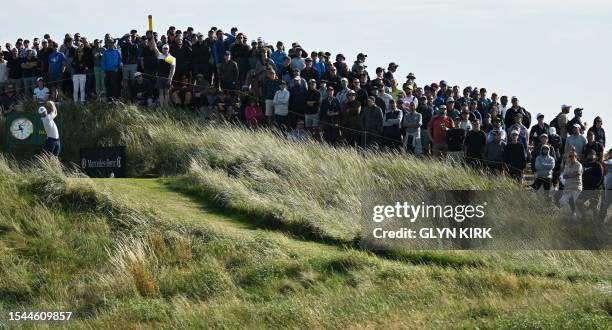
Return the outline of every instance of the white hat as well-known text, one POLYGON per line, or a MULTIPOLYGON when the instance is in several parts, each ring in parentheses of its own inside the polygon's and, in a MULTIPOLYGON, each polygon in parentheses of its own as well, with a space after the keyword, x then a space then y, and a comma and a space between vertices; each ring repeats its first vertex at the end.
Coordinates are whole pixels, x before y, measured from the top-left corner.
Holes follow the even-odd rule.
POLYGON ((135 72, 134 75, 135 78, 138 77, 142 76, 142 73, 140 72, 135 72))
POLYGON ((47 112, 47 110, 44 106, 40 106, 42 107, 39 107, 38 112, 39 114, 43 114, 47 112))
POLYGON ((572 107, 572 105, 563 104, 561 107, 563 109, 569 108, 568 109, 572 107))
POLYGON ((543 117, 544 117, 544 114, 540 113, 538 113, 536 117, 536 118, 543 117))
POLYGON ((38 82, 39 81, 43 81, 45 80, 41 77, 38 77, 36 81, 38 82))
POLYGON ((170 46, 168 44, 164 44, 162 47, 162 49, 166 48, 164 49, 170 49, 170 46))
POLYGON ((516 130, 512 130, 514 131, 511 131, 510 135, 515 135, 513 134, 519 135, 519 132, 516 130))
POLYGON ((549 135, 556 135, 556 128, 554 127, 550 127, 549 130, 549 135))
POLYGON ((580 128, 581 128, 581 125, 577 123, 575 123, 574 122, 573 127, 580 128))

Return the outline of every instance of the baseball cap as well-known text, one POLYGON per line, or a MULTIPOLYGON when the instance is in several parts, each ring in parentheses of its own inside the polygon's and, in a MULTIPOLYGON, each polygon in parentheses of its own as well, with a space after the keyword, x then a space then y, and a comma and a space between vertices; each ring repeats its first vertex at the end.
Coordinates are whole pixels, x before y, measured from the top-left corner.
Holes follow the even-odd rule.
POLYGON ((441 105, 439 108, 439 110, 446 110, 447 109, 446 105, 441 105))
POLYGON ((164 44, 162 47, 162 49, 169 49, 170 48, 168 44, 164 44))
POLYGON ((576 123, 572 125, 572 127, 581 128, 581 125, 577 123, 576 123))
POLYGON ((545 148, 550 150, 550 146, 548 144, 544 144, 544 146, 543 144, 541 148, 544 149, 545 148))
POLYGON ((447 82, 445 80, 441 80, 439 84, 441 85, 439 86, 447 86, 447 82))
POLYGON ((540 135, 539 137, 541 140, 543 136, 544 137, 548 138, 548 134, 544 133, 540 135))
POLYGON ((309 84, 316 84, 316 80, 315 79, 311 79, 307 82, 309 82, 309 84))
POLYGON ((142 76, 142 73, 140 72, 135 72, 134 75, 134 77, 138 77, 142 76))
POLYGON ((363 58, 367 57, 367 55, 362 53, 360 53, 357 55, 357 59, 358 58, 364 57, 363 58))
POLYGON ((392 67, 398 67, 398 65, 394 62, 392 62, 387 66, 392 67))
POLYGON ((512 96, 511 100, 514 100, 512 101, 517 100, 519 99, 515 96, 512 96))
POLYGON ((572 107, 572 105, 563 104, 562 106, 561 104, 561 108, 564 109, 568 109, 572 107))
POLYGON ((41 77, 38 77, 36 81, 38 82, 39 81, 43 81, 45 80, 41 77))
POLYGON ((416 79, 415 75, 413 75, 415 74, 411 72, 405 77, 408 78, 416 79))
POLYGON ((47 111, 45 107, 44 106, 40 106, 42 107, 39 107, 38 112, 40 114, 42 114, 46 112, 47 111))
POLYGON ((439 85, 438 84, 434 82, 434 84, 433 82, 430 86, 434 88, 437 88, 439 85))
POLYGON ((543 119, 544 115, 545 114, 539 113, 538 113, 536 117, 537 118, 538 118, 542 117, 543 119))
POLYGON ((448 97, 446 100, 447 103, 451 102, 455 102, 454 98, 452 97, 448 97))
POLYGON ((556 135, 556 128, 554 127, 550 127, 549 130, 549 135, 556 135))
POLYGON ((350 90, 347 94, 347 95, 351 95, 355 96, 356 94, 356 92, 352 90, 350 90))
POLYGON ((302 79, 300 76, 296 76, 292 79, 297 80, 298 80, 298 81, 302 79))
POLYGON ((305 60, 305 62, 312 62, 312 59, 309 57, 308 56, 305 60))
POLYGON ((517 130, 513 130, 511 133, 511 135, 519 135, 519 132, 517 130))
POLYGON ((369 96, 368 99, 374 102, 375 102, 375 97, 373 96, 369 96))

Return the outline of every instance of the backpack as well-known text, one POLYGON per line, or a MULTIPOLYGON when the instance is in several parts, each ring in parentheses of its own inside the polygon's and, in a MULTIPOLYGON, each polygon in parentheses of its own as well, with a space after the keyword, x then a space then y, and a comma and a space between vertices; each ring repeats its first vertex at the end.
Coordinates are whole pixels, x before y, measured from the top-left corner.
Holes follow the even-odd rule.
POLYGON ((559 114, 550 122, 549 127, 554 127, 558 133, 559 131, 560 133, 560 129, 559 125, 558 120, 560 114, 559 114))

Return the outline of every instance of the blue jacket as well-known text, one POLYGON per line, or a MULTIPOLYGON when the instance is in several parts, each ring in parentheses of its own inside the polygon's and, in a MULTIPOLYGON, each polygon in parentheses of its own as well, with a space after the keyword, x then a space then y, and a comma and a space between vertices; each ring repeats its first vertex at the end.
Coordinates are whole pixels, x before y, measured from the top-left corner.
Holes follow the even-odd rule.
POLYGON ((270 57, 274 62, 277 68, 282 68, 284 63, 284 59, 287 55, 287 53, 283 51, 274 51, 270 56, 270 57))
POLYGON ((223 62, 225 52, 229 50, 230 50, 230 46, 231 44, 228 39, 224 40, 218 40, 213 43, 212 48, 212 52, 214 63, 217 64, 223 62))
POLYGON ((319 72, 319 76, 322 76, 326 71, 326 67, 324 63, 322 62, 318 61, 314 63, 313 62, 313 67, 319 72))
POLYGON ((110 48, 105 50, 102 54, 101 66, 103 71, 117 71, 121 63, 122 63, 121 54, 118 49, 114 48, 110 48))

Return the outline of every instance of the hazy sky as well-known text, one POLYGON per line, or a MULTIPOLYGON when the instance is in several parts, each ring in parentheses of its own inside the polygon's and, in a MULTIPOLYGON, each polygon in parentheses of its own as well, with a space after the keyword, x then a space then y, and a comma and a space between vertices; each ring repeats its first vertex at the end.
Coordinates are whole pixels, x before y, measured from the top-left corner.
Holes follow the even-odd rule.
POLYGON ((419 86, 443 79, 452 84, 477 86, 509 96, 516 95, 523 106, 534 115, 541 111, 549 122, 564 103, 585 107, 585 118, 591 126, 594 113, 604 116, 604 127, 612 127, 611 93, 599 86, 612 78, 612 0, 520 0, 512 1, 482 0, 436 0, 414 1, 388 0, 320 1, 261 1, 235 0, 219 1, 185 0, 178 1, 140 0, 125 1, 109 0, 95 2, 64 0, 51 1, 32 0, 12 2, 2 7, 2 28, 0 32, 0 42, 14 42, 17 37, 30 38, 49 33, 58 40, 67 32, 79 32, 90 39, 102 37, 107 31, 118 37, 133 28, 146 31, 148 14, 154 15, 154 29, 163 33, 171 24, 181 29, 191 26, 205 34, 212 25, 228 30, 235 25, 251 39, 261 36, 269 43, 298 41, 307 50, 321 50, 344 54, 350 63, 361 50, 368 55, 366 63, 371 74, 377 66, 386 67, 392 60, 399 64, 397 77, 405 77, 408 72, 415 72, 419 86))

